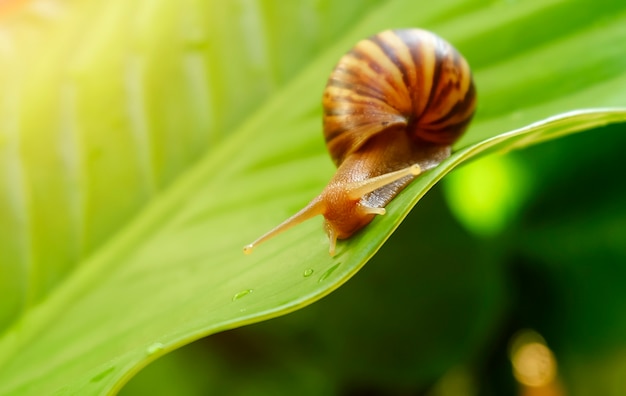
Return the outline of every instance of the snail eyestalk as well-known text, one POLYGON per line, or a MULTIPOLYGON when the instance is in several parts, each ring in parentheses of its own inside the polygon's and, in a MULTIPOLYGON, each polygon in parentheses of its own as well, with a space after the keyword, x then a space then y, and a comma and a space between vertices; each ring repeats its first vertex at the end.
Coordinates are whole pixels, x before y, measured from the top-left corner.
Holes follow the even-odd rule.
POLYGON ((399 170, 361 181, 352 182, 346 186, 346 190, 349 197, 353 199, 358 199, 365 195, 385 186, 397 181, 407 176, 416 176, 421 173, 421 169, 419 165, 415 164, 399 170))
POLYGON ((280 233, 289 229, 307 220, 323 213, 323 205, 318 196, 306 206, 298 212, 292 216, 251 243, 243 247, 243 252, 246 254, 251 254, 254 248, 259 244, 275 236, 280 233))
POLYGON ((244 254, 251 254, 253 250, 255 245, 254 243, 250 243, 250 244, 244 246, 243 250, 244 254))

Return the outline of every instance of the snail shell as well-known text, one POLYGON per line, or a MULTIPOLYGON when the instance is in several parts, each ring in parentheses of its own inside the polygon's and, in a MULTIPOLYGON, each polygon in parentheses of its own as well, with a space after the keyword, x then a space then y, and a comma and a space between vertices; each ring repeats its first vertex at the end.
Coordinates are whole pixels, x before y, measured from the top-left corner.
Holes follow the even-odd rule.
POLYGON ((371 221, 375 215, 385 214, 385 205, 419 173, 436 165, 450 155, 451 146, 465 130, 475 111, 475 89, 468 63, 449 43, 431 32, 419 29, 386 30, 357 43, 355 47, 342 57, 330 76, 323 95, 323 115, 324 137, 331 157, 338 169, 326 188, 303 209, 244 249, 248 253, 257 244, 315 215, 322 214, 325 219, 325 228, 330 240, 330 253, 334 255, 336 239, 348 238, 371 221))
POLYGON ((420 145, 420 140, 441 145, 451 145, 462 133, 473 116, 475 101, 475 91, 469 66, 463 57, 448 43, 434 34, 420 29, 385 31, 358 43, 352 50, 342 57, 330 76, 323 96, 324 118, 324 135, 330 155, 338 167, 347 155, 355 151, 377 134, 400 128, 420 145))

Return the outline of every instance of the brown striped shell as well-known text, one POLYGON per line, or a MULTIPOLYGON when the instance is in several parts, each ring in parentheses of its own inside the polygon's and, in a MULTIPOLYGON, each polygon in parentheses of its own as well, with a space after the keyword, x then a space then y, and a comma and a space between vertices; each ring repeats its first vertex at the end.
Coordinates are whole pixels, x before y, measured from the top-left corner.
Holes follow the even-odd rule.
POLYGON ((250 253, 256 245, 316 215, 324 215, 324 228, 330 239, 329 254, 334 255, 337 240, 348 238, 368 224, 377 215, 384 215, 386 205, 409 183, 422 172, 436 165, 449 155, 451 145, 463 132, 472 118, 475 106, 475 90, 468 63, 450 44, 432 33, 417 28, 383 32, 360 42, 341 59, 331 74, 324 92, 323 101, 324 114, 323 119, 325 139, 332 158, 338 169, 322 192, 298 212, 244 248, 244 252, 250 253))
POLYGON ((447 42, 433 33, 419 29, 398 30, 388 30, 361 41, 349 52, 342 57, 330 76, 323 97, 324 119, 324 133, 328 149, 336 165, 341 164, 345 158, 374 136, 391 129, 403 128, 419 145, 423 141, 450 146, 464 131, 472 117, 475 106, 475 90, 470 70, 466 60, 447 42))

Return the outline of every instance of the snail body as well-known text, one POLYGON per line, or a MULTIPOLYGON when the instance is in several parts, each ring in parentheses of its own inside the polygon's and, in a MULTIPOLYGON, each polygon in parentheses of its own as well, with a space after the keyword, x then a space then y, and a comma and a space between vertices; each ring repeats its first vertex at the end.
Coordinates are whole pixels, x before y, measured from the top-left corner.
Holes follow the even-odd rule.
POLYGON ((475 90, 469 66, 463 57, 448 43, 431 32, 419 29, 386 30, 362 41, 342 57, 330 76, 323 94, 323 116, 324 136, 331 158, 338 168, 323 192, 297 213, 243 249, 249 254, 256 245, 303 221, 320 214, 325 218, 324 227, 330 241, 330 255, 334 254, 337 239, 346 239, 372 221, 374 217, 385 213, 384 207, 409 183, 422 172, 435 166, 450 155, 452 145, 467 128, 475 109, 475 90))

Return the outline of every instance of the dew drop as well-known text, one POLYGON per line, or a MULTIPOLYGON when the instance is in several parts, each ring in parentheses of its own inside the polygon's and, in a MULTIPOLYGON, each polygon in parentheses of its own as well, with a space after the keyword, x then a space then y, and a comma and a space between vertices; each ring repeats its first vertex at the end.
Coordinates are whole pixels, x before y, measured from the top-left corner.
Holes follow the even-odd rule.
POLYGON ((146 352, 150 355, 160 351, 164 349, 164 345, 163 344, 159 342, 156 342, 147 347, 146 352))
POLYGON ((314 272, 315 271, 311 268, 309 268, 305 270, 303 274, 304 277, 308 277, 312 275, 314 272))
POLYGON ((245 289, 247 290, 243 290, 237 293, 233 296, 232 301, 235 301, 253 292, 253 289, 245 289))
POLYGON ((321 282, 327 279, 340 265, 340 263, 338 263, 327 270, 321 275, 318 281, 319 282, 321 282))

